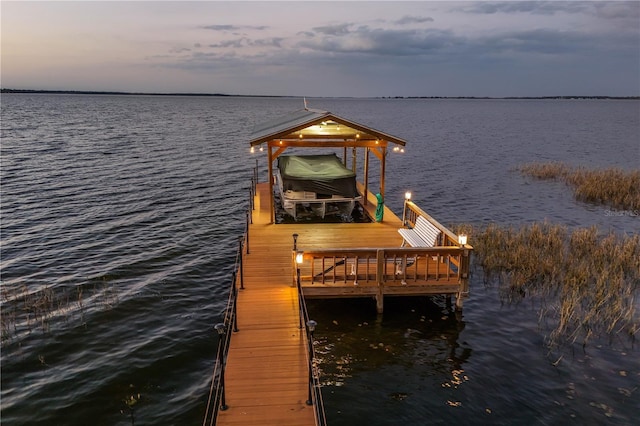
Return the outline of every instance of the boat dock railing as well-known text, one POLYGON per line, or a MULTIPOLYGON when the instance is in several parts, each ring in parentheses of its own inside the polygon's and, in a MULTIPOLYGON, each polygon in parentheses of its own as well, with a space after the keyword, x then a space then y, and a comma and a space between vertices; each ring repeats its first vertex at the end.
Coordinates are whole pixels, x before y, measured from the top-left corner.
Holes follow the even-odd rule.
POLYGON ((298 293, 298 299, 300 314, 300 329, 304 327, 308 344, 307 357, 309 376, 308 390, 309 390, 306 404, 314 407, 314 412, 315 424, 318 426, 326 426, 326 421, 323 398, 322 399, 319 368, 317 364, 317 360, 315 355, 314 340, 313 334, 317 323, 309 317, 303 292, 301 285, 299 269, 297 271, 296 278, 298 293))
MULTIPOLYGON (((406 200, 404 205, 403 214, 403 225, 411 227, 415 227, 416 221, 419 216, 423 217, 441 231, 441 235, 439 239, 436 243, 437 246, 455 246, 459 247, 460 245, 457 235, 440 223, 419 207, 411 200, 406 200)), ((472 246, 466 245, 466 248, 471 250, 472 246)))
POLYGON ((258 162, 256 158, 256 164, 253 169, 249 197, 249 205, 246 212, 246 220, 245 231, 243 237, 245 241, 246 253, 249 254, 249 225, 253 223, 253 212, 255 209, 255 198, 257 193, 258 175, 258 162))
MULTIPOLYGON (((326 249, 300 250, 297 257, 302 262, 298 266, 301 271, 300 279, 303 285, 328 284, 345 284, 351 281, 354 285, 365 284, 374 284, 379 286, 436 283, 462 283, 467 281, 469 270, 469 248, 456 246, 438 246, 436 247, 417 247, 326 249)), ((465 294, 469 290, 465 288, 461 291, 465 294)))
POLYGON ((244 287, 243 270, 242 265, 243 249, 246 241, 244 237, 240 239, 236 255, 235 263, 233 268, 229 295, 224 314, 223 322, 215 325, 215 329, 218 333, 219 341, 217 352, 216 362, 212 376, 210 390, 203 425, 215 425, 219 410, 224 410, 227 408, 226 401, 224 375, 224 371, 232 334, 239 331, 237 320, 237 311, 238 283, 241 289, 244 287))

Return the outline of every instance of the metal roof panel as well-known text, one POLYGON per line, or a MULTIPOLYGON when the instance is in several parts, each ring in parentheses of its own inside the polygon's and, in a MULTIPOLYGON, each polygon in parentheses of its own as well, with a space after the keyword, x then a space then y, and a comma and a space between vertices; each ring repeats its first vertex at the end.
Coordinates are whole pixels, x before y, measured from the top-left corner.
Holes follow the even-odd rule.
POLYGON ((322 119, 329 115, 329 112, 315 109, 301 109, 269 121, 255 125, 251 137, 251 145, 258 141, 262 142, 269 139, 270 136, 274 136, 286 132, 291 129, 295 129, 308 123, 312 123, 317 120, 322 119))
POLYGON ((296 131, 304 129, 315 124, 318 124, 325 120, 332 120, 342 124, 396 144, 404 146, 406 142, 402 139, 390 135, 371 128, 367 126, 348 120, 326 111, 315 109, 305 108, 276 118, 267 122, 257 124, 254 128, 250 141, 250 145, 254 146, 289 134, 296 131))

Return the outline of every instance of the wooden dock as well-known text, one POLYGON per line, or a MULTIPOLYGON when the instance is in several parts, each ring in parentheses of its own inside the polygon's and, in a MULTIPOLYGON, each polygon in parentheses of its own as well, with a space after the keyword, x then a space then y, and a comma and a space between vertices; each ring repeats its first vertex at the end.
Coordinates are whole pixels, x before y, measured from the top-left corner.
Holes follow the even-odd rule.
MULTIPOLYGON (((248 237, 242 264, 243 289, 238 290, 236 319, 239 331, 232 334, 226 360, 225 387, 227 409, 218 411, 216 425, 314 425, 319 423, 313 406, 307 405, 309 390, 309 364, 308 337, 301 325, 296 269, 300 269, 300 287, 306 297, 376 297, 379 311, 385 295, 462 294, 465 280, 457 272, 452 273, 453 268, 440 257, 444 249, 435 249, 415 263, 416 271, 420 264, 430 263, 433 271, 422 276, 417 272, 411 275, 409 266, 400 278, 395 270, 386 274, 379 263, 379 248, 399 248, 403 240, 397 231, 402 225, 402 220, 386 207, 382 223, 355 223, 271 224, 270 185, 263 183, 257 185, 251 223, 248 227, 248 237), (313 280, 312 265, 319 259, 342 259, 342 273, 337 266, 320 280, 313 280), (303 264, 294 264, 293 234, 297 234, 297 248, 306 259, 303 264), (345 262, 352 258, 361 263, 368 255, 367 267, 359 265, 360 270, 353 277, 354 265, 347 269, 345 262), (389 282, 383 287, 378 276, 389 282), (378 259, 371 260, 371 253, 377 253, 378 259), (378 266, 369 268, 373 262, 378 262, 378 266)), ((375 209, 375 195, 367 193, 369 201, 365 208, 372 217, 375 209)), ((419 258, 413 253, 401 251, 393 259, 419 258)), ((446 250, 461 250, 458 246, 446 250)))
POLYGON ((331 149, 335 157, 342 150, 343 170, 326 175, 313 168, 294 172, 295 179, 303 178, 287 189, 309 200, 323 203, 329 197, 357 199, 352 185, 356 185, 367 215, 374 219, 378 198, 369 191, 370 159, 380 164, 376 187, 382 200, 385 196, 385 174, 387 153, 404 153, 405 140, 327 111, 308 108, 305 100, 304 108, 255 126, 249 144, 251 153, 262 152, 266 144, 267 183, 259 183, 257 158, 252 181, 250 208, 243 243, 239 248, 224 323, 216 325, 220 338, 218 358, 214 372, 204 425, 326 425, 317 368, 314 364, 313 334, 314 324, 308 317, 304 298, 365 297, 375 300, 375 309, 382 314, 385 297, 443 294, 456 299, 456 308, 460 309, 468 291, 469 253, 472 247, 409 200, 405 201, 402 219, 385 206, 383 221, 364 223, 315 223, 275 224, 274 165, 288 148, 331 149), (397 230, 408 225, 412 228, 403 231, 414 247, 402 247, 404 241, 397 230), (359 158, 363 159, 362 183, 356 183, 359 158), (336 179, 348 179, 339 184, 336 179))

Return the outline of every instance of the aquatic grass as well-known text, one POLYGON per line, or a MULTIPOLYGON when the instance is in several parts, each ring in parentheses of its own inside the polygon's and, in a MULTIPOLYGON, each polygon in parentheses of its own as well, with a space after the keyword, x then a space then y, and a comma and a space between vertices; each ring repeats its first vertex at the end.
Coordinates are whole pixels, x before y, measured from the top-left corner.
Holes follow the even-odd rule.
POLYGON ((30 333, 37 330, 44 332, 51 332, 51 323, 62 318, 65 322, 79 314, 79 320, 84 321, 85 310, 90 307, 99 307, 105 310, 111 310, 118 302, 118 296, 111 282, 104 281, 96 281, 79 285, 54 287, 46 286, 32 291, 26 284, 10 285, 2 285, 0 293, 1 310, 0 319, 1 344, 9 343, 17 335, 22 332, 30 333), (91 301, 91 305, 86 307, 86 300, 91 301))
POLYGON ((521 165, 516 168, 523 174, 538 179, 563 181, 572 187, 574 191, 574 195, 577 200, 590 203, 607 205, 614 208, 627 209, 636 214, 640 214, 640 170, 625 171, 619 168, 609 168, 597 170, 590 170, 583 167, 571 167, 561 162, 548 162, 544 163, 533 163, 521 165))
POLYGON ((564 180, 569 176, 571 169, 569 166, 561 162, 547 162, 543 163, 531 163, 518 166, 517 168, 521 173, 538 179, 547 180, 564 180))
POLYGON ((581 340, 585 345, 593 336, 627 334, 633 339, 640 329, 640 320, 636 302, 640 285, 640 236, 600 232, 596 227, 580 228, 570 231, 564 226, 545 223, 534 223, 516 228, 491 224, 477 229, 468 224, 453 226, 456 232, 466 231, 475 250, 475 263, 482 268, 486 285, 498 281, 501 298, 508 303, 519 302, 529 295, 540 301, 540 321, 553 325, 547 340, 551 346, 581 340))

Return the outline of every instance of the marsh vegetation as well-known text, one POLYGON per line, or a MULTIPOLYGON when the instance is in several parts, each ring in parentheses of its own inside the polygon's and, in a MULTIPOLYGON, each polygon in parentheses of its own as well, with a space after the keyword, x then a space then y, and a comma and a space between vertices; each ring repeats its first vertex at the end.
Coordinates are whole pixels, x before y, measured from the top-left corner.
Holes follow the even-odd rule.
POLYGON ((640 236, 598 232, 596 227, 569 229, 565 226, 546 223, 535 223, 516 228, 492 224, 484 227, 474 227, 470 225, 459 225, 455 227, 457 232, 467 232, 474 247, 475 263, 482 268, 485 284, 498 283, 502 300, 511 303, 517 303, 529 298, 539 304, 540 321, 549 329, 548 342, 551 346, 567 343, 581 342, 585 344, 594 336, 616 336, 623 333, 634 339, 640 329, 640 320, 637 301, 640 284, 640 236))
POLYGON ((8 343, 17 335, 36 331, 49 332, 56 321, 66 322, 79 319, 83 323, 86 310, 95 309, 111 310, 118 302, 118 296, 112 284, 106 280, 100 280, 80 285, 55 287, 47 286, 32 290, 26 284, 14 285, 2 285, 0 296, 2 309, 0 326, 2 344, 8 343))
POLYGON ((595 170, 590 170, 583 167, 573 167, 561 162, 547 162, 543 163, 531 163, 522 165, 517 168, 522 174, 538 179, 563 181, 573 188, 575 198, 580 201, 606 205, 618 209, 627 209, 636 214, 640 215, 640 170, 625 171, 619 168, 610 168, 595 170))

